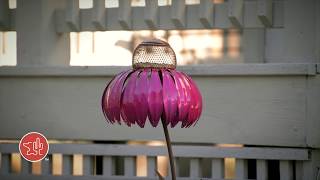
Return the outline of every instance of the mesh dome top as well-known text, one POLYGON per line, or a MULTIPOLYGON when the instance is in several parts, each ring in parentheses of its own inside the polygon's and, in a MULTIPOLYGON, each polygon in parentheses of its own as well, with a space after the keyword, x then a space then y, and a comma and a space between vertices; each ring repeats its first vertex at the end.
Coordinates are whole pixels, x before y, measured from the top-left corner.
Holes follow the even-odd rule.
POLYGON ((141 68, 149 67, 158 68, 166 68, 175 69, 176 67, 176 56, 173 50, 167 42, 157 39, 151 39, 153 40, 148 40, 144 41, 137 46, 134 51, 132 61, 132 65, 134 69, 141 68))

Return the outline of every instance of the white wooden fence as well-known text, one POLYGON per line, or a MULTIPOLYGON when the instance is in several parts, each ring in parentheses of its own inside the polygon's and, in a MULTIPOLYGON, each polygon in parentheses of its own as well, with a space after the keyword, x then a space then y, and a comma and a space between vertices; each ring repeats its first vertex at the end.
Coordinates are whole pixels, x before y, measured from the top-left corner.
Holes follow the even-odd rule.
MULTIPOLYGON (((274 0, 230 0, 217 4, 209 0, 201 0, 199 4, 188 5, 182 0, 172 0, 172 5, 158 6, 156 0, 147 0, 144 7, 132 7, 129 0, 119 0, 119 7, 106 8, 103 0, 94 0, 92 9, 80 9, 77 0, 17 0, 17 9, 10 9, 7 0, 0 0, 0 31, 17 31, 17 67, 0 67, 0 139, 17 139, 30 130, 42 131, 50 139, 72 140, 76 139, 93 140, 153 140, 162 138, 160 130, 149 128, 141 129, 121 127, 104 127, 105 123, 99 108, 100 97, 106 82, 115 74, 124 69, 119 67, 70 67, 70 32, 116 30, 132 30, 211 29, 218 28, 223 29, 236 28, 241 29, 242 51, 244 58, 244 64, 238 65, 221 65, 180 67, 185 71, 192 75, 202 89, 205 101, 205 109, 198 128, 188 129, 174 129, 173 142, 217 143, 231 143, 257 145, 261 147, 228 148, 201 146, 174 146, 175 158, 189 158, 187 173, 189 177, 179 177, 183 179, 224 179, 224 164, 223 158, 230 157, 236 158, 236 179, 248 179, 248 161, 255 160, 256 179, 267 180, 271 175, 268 164, 272 159, 279 165, 278 169, 280 180, 318 180, 320 163, 320 125, 319 121, 320 93, 320 63, 320 0, 274 0), (202 171, 206 168, 210 169, 210 173, 204 177, 202 171), (210 165, 203 165, 202 160, 211 161, 210 165), (252 61, 259 64, 245 64, 252 61)), ((156 156, 167 154, 164 147, 121 145, 71 144, 51 144, 49 154, 63 153, 63 173, 59 176, 52 176, 52 158, 42 161, 42 175, 34 175, 30 174, 30 164, 22 159, 22 169, 19 174, 13 173, 11 167, 11 154, 18 152, 18 146, 14 144, 0 144, 1 161, 0 180, 33 179, 54 179, 58 180, 71 179, 159 179, 155 176, 156 156), (136 177, 135 160, 136 155, 148 155, 148 177, 136 177), (73 165, 72 161, 73 154, 83 154, 83 176, 73 176, 72 171, 73 165), (113 159, 120 156, 124 159, 124 171, 122 175, 115 173, 113 159), (93 160, 97 156, 103 156, 103 175, 94 174, 95 164, 93 160)), ((176 170, 182 172, 179 162, 176 170)))
MULTIPOLYGON (((93 8, 83 9, 79 9, 79 0, 66 0, 66 7, 60 6, 56 10, 54 20, 56 23, 56 32, 98 31, 113 30, 138 30, 149 29, 153 30, 160 29, 164 30, 175 29, 202 29, 221 28, 225 29, 234 27, 239 28, 279 28, 283 27, 283 1, 261 0, 230 0, 223 3, 215 3, 211 0, 202 0, 197 4, 186 4, 185 0, 172 1, 171 5, 163 6, 158 6, 158 0, 147 0, 144 7, 135 7, 131 6, 131 0, 119 0, 119 7, 105 8, 105 0, 93 0, 93 8)), ((16 9, 9 9, 8 0, 1 0, 0 27, 1 30, 16 30, 16 18, 17 14, 16 9)))
MULTIPOLYGON (((29 179, 47 179, 51 180, 78 179, 82 180, 97 179, 158 179, 155 172, 157 168, 157 156, 165 156, 167 153, 165 147, 155 146, 131 145, 101 144, 51 144, 48 159, 41 162, 42 172, 40 176, 32 176, 30 170, 31 164, 22 158, 22 171, 18 174, 12 173, 10 169, 11 165, 10 160, 11 153, 18 152, 18 144, 0 144, 1 160, 0 179, 8 179, 13 180, 22 178, 29 179), (63 171, 62 175, 52 176, 52 161, 51 154, 59 153, 63 155, 63 171), (135 157, 139 155, 143 155, 147 156, 147 177, 136 177, 136 164, 135 157), (72 176, 72 170, 73 165, 71 156, 75 154, 83 154, 83 176, 72 176), (121 156, 124 160, 123 174, 115 174, 115 165, 113 159, 121 156), (95 172, 94 156, 102 156, 102 174, 98 175, 95 172)), ((188 180, 195 179, 224 179, 224 158, 236 158, 235 169, 235 179, 243 180, 248 178, 248 160, 252 159, 256 160, 255 169, 249 169, 256 172, 256 180, 266 180, 273 172, 268 171, 268 160, 275 160, 280 163, 278 168, 280 180, 287 180, 294 179, 299 180, 312 178, 308 168, 308 164, 310 157, 310 152, 308 149, 286 148, 250 147, 218 147, 201 145, 177 145, 172 148, 177 162, 181 158, 189 158, 188 162, 187 177, 179 177, 179 179, 184 179, 188 180), (202 173, 204 169, 210 169, 209 177, 204 177, 202 173), (203 164, 201 160, 209 160, 210 164, 203 164)), ((179 176, 179 168, 181 164, 177 163, 177 173, 179 176)), ((170 175, 166 178, 170 179, 170 175)))

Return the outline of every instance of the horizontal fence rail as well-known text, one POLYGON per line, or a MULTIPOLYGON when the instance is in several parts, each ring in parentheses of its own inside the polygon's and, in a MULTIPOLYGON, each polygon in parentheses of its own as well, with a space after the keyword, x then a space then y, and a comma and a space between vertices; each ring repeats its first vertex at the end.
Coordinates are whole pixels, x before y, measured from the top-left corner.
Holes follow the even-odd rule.
MULTIPOLYGON (((223 65, 225 64, 212 65, 208 64, 204 65, 188 65, 177 67, 177 69, 186 73, 192 76, 288 76, 307 75, 312 76, 320 73, 320 65, 312 64, 303 64, 301 63, 297 64, 293 63, 289 64, 275 63, 269 63, 265 64, 231 64, 223 65)), ((44 77, 51 76, 72 76, 76 77, 80 76, 113 76, 123 71, 130 69, 132 67, 124 66, 92 67, 88 66, 80 67, 40 67, 42 68, 34 67, 11 67, 1 67, 0 72, 0 77, 19 77, 40 76, 44 77)))
MULTIPOLYGON (((232 148, 205 146, 187 146, 181 145, 172 147, 176 157, 195 157, 218 158, 229 157, 251 159, 263 159, 294 160, 308 160, 308 150, 304 149, 284 148, 274 148, 238 147, 232 147, 232 148)), ((140 155, 155 156, 163 156, 167 155, 166 147, 155 146, 133 145, 115 145, 85 144, 50 144, 50 153, 77 154, 79 153, 87 155, 95 155, 132 156, 140 155)), ((19 152, 17 144, 0 144, 0 153, 8 153, 19 152)))
MULTIPOLYGON (((148 0, 144 7, 133 7, 130 0, 123 0, 119 1, 119 7, 105 8, 105 0, 93 0, 93 8, 83 9, 79 9, 79 0, 67 0, 64 9, 57 8, 55 11, 56 31, 59 32, 99 31, 116 30, 148 30, 199 29, 207 29, 218 28, 222 29, 235 28, 279 28, 283 27, 283 1, 261 0, 230 0, 223 3, 214 3, 210 0, 201 0, 199 4, 194 4, 190 5, 185 3, 185 1, 172 1, 172 5, 163 6, 159 6, 157 0, 148 0)), ((2 10, 0 14, 0 30, 4 30, 11 31, 16 29, 16 25, 15 21, 17 13, 17 9, 10 9, 7 0, 1 0, 0 3, 2 10)))
MULTIPOLYGON (((18 144, 0 144, 1 162, 0 175, 0 179, 6 179, 13 180, 21 178, 28 179, 55 179, 59 180, 68 179, 78 179, 82 180, 93 179, 119 179, 123 180, 130 179, 158 179, 156 173, 159 156, 166 156, 167 152, 165 146, 155 146, 118 144, 51 144, 49 154, 46 159, 41 162, 41 173, 36 176, 32 175, 32 170, 33 164, 21 159, 21 168, 20 172, 13 172, 12 167, 12 153, 18 153, 18 144), (137 177, 137 156, 146 156, 146 177, 137 177), (54 156, 59 153, 62 158, 61 163, 62 169, 59 175, 53 173, 53 167, 55 163, 54 156), (74 160, 79 158, 82 163, 80 167, 82 173, 77 174, 75 169, 79 168, 79 163, 74 160), (98 161, 101 161, 99 174, 97 168, 99 165, 98 161)), ((267 179, 268 175, 268 161, 277 162, 281 180, 293 176, 299 177, 304 166, 310 159, 308 149, 288 148, 254 147, 220 147, 200 145, 175 145, 173 148, 176 164, 176 169, 179 179, 183 180, 200 179, 224 179, 226 166, 225 162, 225 158, 230 158, 235 159, 235 171, 234 178, 240 180, 249 179, 248 172, 252 171, 256 172, 256 177, 251 179, 267 179)), ((168 174, 165 179, 170 179, 170 171, 168 174)))

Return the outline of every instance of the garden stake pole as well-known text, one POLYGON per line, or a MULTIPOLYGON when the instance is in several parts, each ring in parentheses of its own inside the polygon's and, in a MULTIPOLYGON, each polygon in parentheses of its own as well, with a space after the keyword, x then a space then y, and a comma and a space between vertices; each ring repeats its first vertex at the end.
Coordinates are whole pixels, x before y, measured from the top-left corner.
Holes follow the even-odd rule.
POLYGON ((161 118, 161 121, 162 123, 165 136, 166 142, 167 147, 168 151, 170 166, 171 170, 172 180, 176 180, 175 166, 174 161, 172 149, 171 142, 167 126, 165 120, 161 118))

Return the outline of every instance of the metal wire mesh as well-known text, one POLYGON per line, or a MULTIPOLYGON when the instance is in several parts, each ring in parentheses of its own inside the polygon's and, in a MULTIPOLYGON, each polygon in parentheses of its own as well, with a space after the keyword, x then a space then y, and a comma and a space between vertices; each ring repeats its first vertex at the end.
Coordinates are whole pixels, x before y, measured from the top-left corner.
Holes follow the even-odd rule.
POLYGON ((134 51, 133 55, 132 64, 133 68, 143 68, 147 67, 162 68, 166 68, 175 69, 176 67, 176 56, 173 50, 167 42, 161 40, 155 39, 151 40, 144 41, 138 45, 134 51))

